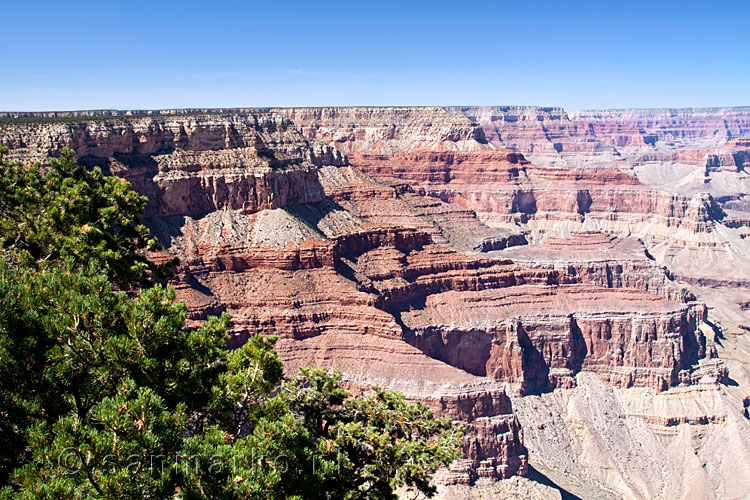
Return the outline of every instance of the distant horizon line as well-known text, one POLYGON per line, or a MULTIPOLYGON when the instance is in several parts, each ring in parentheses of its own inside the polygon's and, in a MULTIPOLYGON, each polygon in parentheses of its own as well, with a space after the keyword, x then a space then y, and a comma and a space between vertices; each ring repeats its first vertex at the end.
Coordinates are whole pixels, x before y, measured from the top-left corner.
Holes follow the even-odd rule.
POLYGON ((566 110, 564 106, 550 106, 529 104, 477 105, 439 105, 330 105, 308 106, 281 106, 185 107, 157 108, 102 108, 46 110, 0 110, 0 117, 5 118, 62 117, 111 116, 127 116, 171 114, 206 113, 213 112, 218 113, 244 111, 266 112, 277 109, 356 109, 376 108, 389 109, 430 108, 455 109, 459 108, 534 109, 546 112, 557 111, 568 113, 606 111, 677 111, 700 110, 708 111, 713 110, 750 110, 750 104, 744 105, 714 106, 643 107, 581 108, 566 110))

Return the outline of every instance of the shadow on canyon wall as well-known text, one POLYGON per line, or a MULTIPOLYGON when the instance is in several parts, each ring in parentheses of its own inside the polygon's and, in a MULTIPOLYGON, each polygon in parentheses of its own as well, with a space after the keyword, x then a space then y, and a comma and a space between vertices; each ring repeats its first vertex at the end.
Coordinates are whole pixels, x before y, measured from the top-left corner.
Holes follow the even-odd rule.
POLYGON ((555 489, 560 492, 562 500, 582 500, 581 497, 575 495, 557 484, 541 472, 529 464, 527 478, 544 485, 555 489))

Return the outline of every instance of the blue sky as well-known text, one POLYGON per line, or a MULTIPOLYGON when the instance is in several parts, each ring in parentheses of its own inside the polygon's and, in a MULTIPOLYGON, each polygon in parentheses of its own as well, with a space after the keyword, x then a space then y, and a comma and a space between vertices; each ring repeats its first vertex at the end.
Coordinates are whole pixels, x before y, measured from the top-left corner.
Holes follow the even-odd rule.
POLYGON ((267 0, 263 2, 154 1, 44 2, 5 0, 0 11, 0 110, 119 109, 262 106, 519 104, 563 106, 567 109, 627 107, 750 106, 750 1, 558 1, 408 2, 267 0))

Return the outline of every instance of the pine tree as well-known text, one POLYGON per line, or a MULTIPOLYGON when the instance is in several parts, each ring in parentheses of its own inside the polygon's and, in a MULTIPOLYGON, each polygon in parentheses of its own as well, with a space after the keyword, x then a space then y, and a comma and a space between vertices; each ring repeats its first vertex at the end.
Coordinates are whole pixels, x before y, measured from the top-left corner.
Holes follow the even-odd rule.
POLYGON ((0 151, 0 496, 4 499, 132 499, 265 498, 356 499, 394 498, 394 489, 404 486, 431 494, 430 471, 459 457, 462 430, 446 419, 436 419, 425 405, 407 403, 401 395, 376 389, 371 396, 353 397, 341 387, 339 375, 310 367, 284 382, 282 363, 274 349, 275 337, 254 336, 241 349, 226 350, 229 315, 209 318, 198 328, 187 328, 185 303, 175 302, 175 291, 152 281, 169 275, 171 264, 158 266, 146 254, 159 246, 140 220, 146 203, 125 181, 77 166, 73 153, 65 149, 46 171, 38 165, 24 165, 4 160, 0 151))

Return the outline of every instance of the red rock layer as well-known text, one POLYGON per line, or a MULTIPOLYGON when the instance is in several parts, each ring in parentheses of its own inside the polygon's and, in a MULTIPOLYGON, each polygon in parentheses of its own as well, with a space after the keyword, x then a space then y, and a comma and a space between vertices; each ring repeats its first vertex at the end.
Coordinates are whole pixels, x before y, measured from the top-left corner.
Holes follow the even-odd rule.
POLYGON ((374 384, 386 389, 397 390, 405 394, 409 400, 423 401, 436 412, 452 419, 467 422, 464 446, 467 459, 453 463, 446 481, 451 484, 470 484, 479 478, 502 479, 513 475, 526 473, 527 461, 521 429, 512 413, 511 403, 502 386, 484 378, 474 376, 426 356, 422 352, 398 339, 385 339, 359 334, 325 334, 304 340, 280 340, 277 348, 286 362, 286 369, 293 372, 298 367, 312 363, 340 370, 349 389, 355 392, 362 392, 374 384))
POLYGON ((741 138, 732 140, 723 145, 721 149, 714 153, 708 155, 705 159, 705 163, 707 171, 723 171, 736 172, 747 171, 750 166, 750 138, 741 138))
POLYGON ((668 150, 688 158, 696 148, 701 160, 708 145, 717 146, 729 139, 750 135, 750 108, 661 109, 627 110, 596 110, 567 113, 560 108, 512 107, 474 107, 448 108, 451 112, 467 117, 481 125, 487 139, 498 146, 508 147, 528 156, 538 163, 576 168, 628 168, 651 157, 660 157, 668 150), (660 150, 654 148, 658 141, 660 150))
POLYGON ((332 144, 340 151, 349 154, 366 151, 384 154, 419 151, 462 151, 471 150, 478 151, 484 149, 484 134, 481 128, 466 117, 451 113, 441 107, 348 107, 346 108, 281 108, 273 111, 285 114, 295 123, 304 136, 332 144))
POLYGON ((490 212, 506 222, 579 220, 595 216, 602 220, 638 220, 699 231, 713 215, 710 198, 691 200, 654 193, 630 176, 615 171, 581 172, 534 166, 517 153, 487 144, 483 130, 468 118, 441 108, 327 108, 233 115, 214 114, 109 119, 62 123, 25 123, 0 130, 0 143, 12 146, 16 157, 40 159, 64 146, 77 147, 84 163, 100 164, 125 177, 152 200, 148 208, 149 222, 169 253, 180 257, 183 264, 175 281, 179 296, 187 301, 192 321, 227 310, 233 319, 231 346, 240 345, 256 333, 279 335, 279 351, 291 369, 310 362, 341 369, 353 390, 376 385, 397 389, 468 425, 465 447, 467 461, 454 465, 449 481, 468 484, 480 477, 501 478, 525 472, 526 456, 519 427, 501 383, 510 382, 526 393, 570 386, 579 370, 593 371, 616 386, 664 387, 727 375, 699 325, 706 312, 700 304, 669 301, 642 290, 647 287, 668 297, 638 258, 631 259, 641 276, 626 276, 604 260, 588 273, 580 263, 566 266, 526 264, 494 256, 476 257, 469 252, 489 252, 526 241, 522 230, 493 228, 483 224, 475 212, 490 212))
POLYGON ((656 222, 666 227, 684 226, 693 232, 709 232, 711 226, 705 222, 711 218, 721 217, 721 210, 709 194, 693 199, 680 195, 665 193, 650 189, 630 175, 615 171, 588 172, 531 165, 516 153, 506 150, 477 153, 422 153, 387 155, 358 154, 351 157, 351 163, 377 178, 392 178, 409 183, 414 189, 448 203, 456 204, 477 212, 487 212, 499 215, 501 220, 526 222, 530 220, 581 221, 584 216, 616 222, 622 219, 626 224, 656 222))
POLYGON ((566 238, 551 239, 539 245, 517 247, 503 252, 502 256, 525 266, 557 270, 578 277, 582 282, 590 283, 609 288, 629 288, 642 290, 679 302, 687 302, 695 300, 694 296, 684 288, 674 283, 664 268, 657 264, 639 240, 628 237, 619 237, 598 232, 581 232, 566 238))
MULTIPOLYGON (((678 304, 635 289, 598 287, 576 283, 577 276, 549 269, 530 270, 507 261, 469 258, 428 245, 408 252, 381 248, 358 255, 349 261, 364 284, 380 293, 378 307, 393 313, 405 328, 405 339, 431 356, 474 374, 520 384, 522 392, 534 392, 570 386, 576 373, 582 369, 594 371, 617 386, 650 386, 660 390, 682 383, 690 383, 701 359, 716 356, 698 326, 705 318, 705 306, 697 303, 678 304)), ((715 379, 722 380, 726 374, 720 366, 714 374, 715 379)))
MULTIPOLYGON (((424 309, 402 313, 401 319, 413 334, 409 340, 433 357, 461 367, 473 373, 520 384, 522 392, 540 392, 553 387, 573 387, 575 374, 581 370, 591 371, 618 387, 647 386, 660 390, 682 383, 690 383, 703 376, 697 360, 714 357, 716 352, 706 352, 706 341, 698 326, 705 316, 705 306, 695 304, 677 305, 635 290, 597 288, 581 285, 564 285, 557 288, 524 285, 513 288, 466 293, 447 292, 429 297, 424 309)), ((713 373, 713 381, 720 380, 727 374, 720 371, 713 373)))
POLYGON ((338 151, 321 143, 310 142, 299 134, 288 119, 281 115, 268 113, 256 113, 248 115, 212 115, 123 118, 44 123, 24 122, 10 128, 5 124, 0 132, 0 144, 12 148, 11 157, 27 160, 45 161, 64 147, 74 148, 82 164, 100 166, 129 180, 137 190, 149 197, 148 215, 165 216, 183 215, 198 216, 226 208, 239 209, 250 212, 292 204, 320 202, 324 196, 317 177, 317 168, 323 165, 343 165, 345 160, 338 151))

